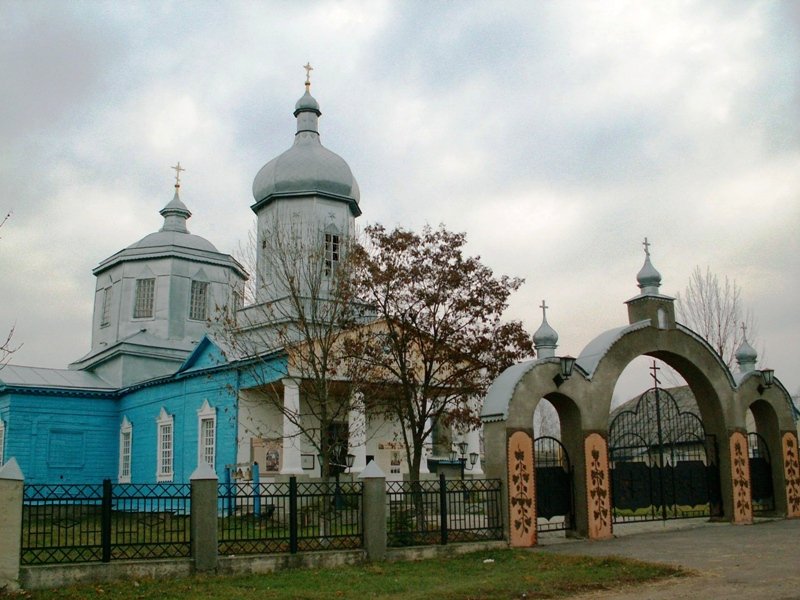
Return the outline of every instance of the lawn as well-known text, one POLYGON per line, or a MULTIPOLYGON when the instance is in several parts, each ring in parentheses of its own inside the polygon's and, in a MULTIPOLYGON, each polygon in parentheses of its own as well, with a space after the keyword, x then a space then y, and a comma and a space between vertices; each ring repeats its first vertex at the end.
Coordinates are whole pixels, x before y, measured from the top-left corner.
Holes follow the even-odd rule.
POLYGON ((677 568, 622 559, 562 556, 523 550, 498 550, 461 555, 457 557, 410 562, 399 562, 316 570, 288 570, 266 575, 229 577, 201 576, 189 579, 145 580, 78 586, 47 591, 23 592, 19 596, 36 600, 89 598, 128 599, 235 599, 239 600, 292 599, 313 600, 320 599, 398 599, 409 600, 434 598, 438 600, 517 598, 558 598, 595 590, 605 590, 684 574, 677 568))

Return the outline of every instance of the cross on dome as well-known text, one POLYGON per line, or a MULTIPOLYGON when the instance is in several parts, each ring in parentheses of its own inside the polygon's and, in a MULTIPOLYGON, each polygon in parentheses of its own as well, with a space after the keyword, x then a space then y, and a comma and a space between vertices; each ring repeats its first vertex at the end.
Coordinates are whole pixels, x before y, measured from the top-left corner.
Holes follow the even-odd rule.
POLYGON ((651 244, 648 240, 646 236, 642 244, 645 250, 646 255, 649 257, 650 255, 649 248, 651 244))
POLYGON ((186 171, 186 169, 182 168, 179 161, 178 161, 176 165, 171 167, 170 168, 176 171, 175 179, 176 179, 175 187, 178 188, 180 187, 180 176, 181 172, 186 171))
POLYGON ((315 69, 310 65, 310 61, 305 65, 303 67, 306 71, 306 80, 305 84, 306 86, 310 86, 310 72, 315 69))
POLYGON ((743 335, 743 337, 746 341, 747 327, 745 323, 746 322, 741 322, 740 328, 741 328, 743 335))
POLYGON ((539 307, 542 308, 543 314, 543 319, 546 320, 546 309, 549 308, 546 304, 544 299, 543 298, 542 303, 539 307))

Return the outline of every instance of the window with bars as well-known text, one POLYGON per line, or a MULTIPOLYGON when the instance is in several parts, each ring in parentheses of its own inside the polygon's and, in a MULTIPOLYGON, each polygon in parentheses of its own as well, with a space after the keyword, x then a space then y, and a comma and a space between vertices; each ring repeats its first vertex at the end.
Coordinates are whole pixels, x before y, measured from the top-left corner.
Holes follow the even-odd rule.
POLYGON ((130 483, 131 479, 132 440, 132 427, 127 418, 123 418, 123 423, 120 429, 120 447, 119 466, 118 479, 119 483, 130 483))
POLYGON ((157 455, 157 469, 156 478, 158 482, 172 481, 173 475, 173 460, 174 456, 173 439, 173 417, 169 415, 162 409, 161 413, 157 422, 158 428, 157 438, 158 442, 157 455))
POLYGON ((328 276, 332 275, 339 261, 340 255, 340 236, 332 233, 325 233, 325 275, 328 276))
POLYGON ((208 282, 194 281, 194 279, 191 283, 189 318, 192 320, 205 320, 207 317, 207 298, 208 282))
POLYGON ((103 327, 110 325, 110 320, 111 306, 113 294, 113 287, 108 287, 103 289, 103 296, 101 314, 101 319, 100 326, 103 327))
POLYGON ((155 283, 155 278, 148 278, 146 279, 137 279, 136 284, 134 308, 133 318, 153 318, 155 283))

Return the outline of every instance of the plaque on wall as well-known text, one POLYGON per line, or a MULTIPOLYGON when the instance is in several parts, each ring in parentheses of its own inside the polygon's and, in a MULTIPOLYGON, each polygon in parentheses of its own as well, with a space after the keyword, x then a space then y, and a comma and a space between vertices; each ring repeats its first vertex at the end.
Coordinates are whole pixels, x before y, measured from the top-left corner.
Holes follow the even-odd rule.
POLYGON ((279 438, 272 439, 256 438, 251 438, 251 453, 252 461, 258 463, 260 474, 272 475, 280 473, 282 462, 282 440, 279 438))

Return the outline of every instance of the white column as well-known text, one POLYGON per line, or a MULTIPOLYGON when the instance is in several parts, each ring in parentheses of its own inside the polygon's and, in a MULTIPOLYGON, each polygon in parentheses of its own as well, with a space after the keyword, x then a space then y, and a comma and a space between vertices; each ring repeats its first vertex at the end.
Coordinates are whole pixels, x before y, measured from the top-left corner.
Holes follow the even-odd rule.
MULTIPOLYGON (((424 439, 423 442, 423 449, 421 461, 420 466, 420 474, 429 474, 427 458, 430 452, 431 444, 431 435, 429 430, 429 432, 424 439)), ((430 429, 431 421, 430 419, 426 419, 426 428, 430 429)))
POLYGON ((475 464, 469 472, 474 476, 482 475, 484 474, 481 463, 480 454, 480 429, 474 429, 468 431, 466 435, 467 449, 467 466, 469 466, 469 461, 470 459, 469 454, 475 451, 478 455, 478 458, 475 464))
POLYGON ((349 445, 348 452, 355 456, 350 472, 356 475, 362 472, 366 466, 366 426, 367 428, 365 409, 362 393, 358 392, 353 399, 348 415, 349 445))
POLYGON ((281 474, 292 475, 298 475, 303 474, 301 459, 301 429, 289 417, 289 415, 299 415, 300 409, 300 400, 299 387, 296 381, 289 379, 282 380, 284 386, 283 433, 283 452, 281 474))

